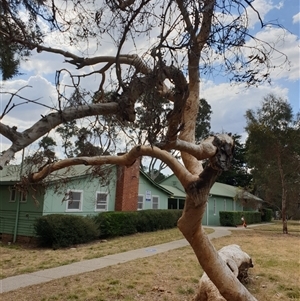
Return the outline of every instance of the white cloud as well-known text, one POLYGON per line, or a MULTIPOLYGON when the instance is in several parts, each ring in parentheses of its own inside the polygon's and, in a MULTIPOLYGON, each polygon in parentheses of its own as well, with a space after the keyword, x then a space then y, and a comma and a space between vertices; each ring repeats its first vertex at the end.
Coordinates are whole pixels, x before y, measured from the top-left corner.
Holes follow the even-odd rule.
MULTIPOLYGON (((38 75, 29 77, 28 80, 13 80, 7 81, 2 84, 2 92, 7 92, 16 93, 17 90, 23 87, 28 86, 20 91, 19 94, 25 99, 21 99, 15 96, 10 105, 14 104, 15 106, 2 120, 3 123, 11 126, 18 125, 18 130, 23 130, 32 125, 34 121, 38 120, 37 118, 42 114, 46 114, 51 111, 50 107, 54 107, 57 97, 55 87, 45 78, 38 75), (36 100, 38 104, 26 101, 26 99, 31 100, 36 100)), ((3 111, 10 98, 10 94, 3 94, 1 101, 1 109, 3 111)))
MULTIPOLYGON (((281 28, 267 27, 258 33, 254 36, 258 39, 266 42, 282 53, 274 51, 270 58, 274 65, 281 66, 271 71, 271 78, 275 79, 286 78, 292 81, 298 80, 300 78, 299 55, 299 48, 300 42, 299 37, 281 28), (285 54, 290 62, 290 66, 284 65, 285 58, 285 54)), ((250 45, 256 42, 252 41, 247 44, 250 45)))
POLYGON ((252 2, 251 3, 251 4, 255 10, 254 10, 249 6, 247 9, 247 15, 249 23, 249 28, 254 28, 255 25, 260 22, 259 18, 260 17, 263 22, 268 12, 274 9, 281 9, 283 5, 283 2, 279 2, 276 6, 274 3, 274 1, 270 0, 256 0, 252 2), (257 12, 259 12, 259 17, 258 16, 257 12))
POLYGON ((293 16, 293 24, 299 23, 300 21, 300 12, 298 13, 297 14, 293 16))
POLYGON ((235 133, 243 135, 242 136, 244 140, 246 136, 245 129, 246 123, 244 115, 248 109, 254 109, 258 108, 266 95, 272 93, 287 99, 288 89, 278 86, 271 86, 267 84, 257 87, 253 87, 246 89, 240 85, 231 85, 228 83, 215 84, 211 81, 202 83, 201 92, 201 97, 205 98, 211 106, 213 112, 211 116, 211 130, 215 132, 222 132, 222 131, 235 133))

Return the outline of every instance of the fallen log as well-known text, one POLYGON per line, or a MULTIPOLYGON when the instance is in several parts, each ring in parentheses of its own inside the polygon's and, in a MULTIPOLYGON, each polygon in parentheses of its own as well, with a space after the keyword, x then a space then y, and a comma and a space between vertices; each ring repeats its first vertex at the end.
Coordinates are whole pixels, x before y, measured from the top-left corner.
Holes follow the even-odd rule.
MULTIPOLYGON (((251 257, 246 253, 236 244, 232 244, 224 247, 218 251, 221 258, 225 261, 227 265, 234 274, 242 283, 246 283, 248 279, 248 269, 254 266, 253 265, 251 257)), ((199 287, 198 292, 193 301, 227 301, 220 293, 217 288, 209 278, 205 272, 201 278, 199 282, 199 287)))

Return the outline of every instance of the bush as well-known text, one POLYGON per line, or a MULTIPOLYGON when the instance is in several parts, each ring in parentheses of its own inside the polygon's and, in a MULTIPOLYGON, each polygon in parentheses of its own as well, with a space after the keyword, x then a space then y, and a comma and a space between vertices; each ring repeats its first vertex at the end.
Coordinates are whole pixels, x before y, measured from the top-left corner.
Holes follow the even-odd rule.
POLYGON ((262 222, 270 222, 272 221, 273 211, 272 209, 263 208, 261 211, 261 218, 262 222))
POLYGON ((107 237, 123 236, 133 234, 137 232, 136 226, 137 212, 122 212, 124 211, 117 212, 111 211, 113 212, 107 212, 99 213, 94 219, 100 233, 100 237, 106 238, 107 237))
POLYGON ((220 211, 219 213, 221 226, 233 226, 235 227, 242 224, 241 218, 243 214, 247 224, 261 223, 261 213, 256 211, 220 211))
POLYGON ((182 210, 141 210, 143 211, 127 212, 107 212, 99 213, 94 219, 98 227, 100 233, 100 237, 104 238, 111 237, 128 235, 133 234, 139 232, 149 232, 154 231, 176 227, 177 221, 182 214, 182 210))
POLYGON ((179 218, 182 214, 182 210, 142 210, 144 211, 139 211, 137 222, 137 231, 140 232, 149 232, 166 229, 173 228, 177 226, 177 222, 179 218))
POLYGON ((89 217, 85 217, 73 215, 55 214, 51 215, 48 215, 37 218, 34 224, 34 228, 39 242, 41 246, 47 247, 51 247, 55 249, 59 248, 68 247, 75 244, 85 243, 93 240, 97 238, 99 234, 97 227, 93 220, 89 217))

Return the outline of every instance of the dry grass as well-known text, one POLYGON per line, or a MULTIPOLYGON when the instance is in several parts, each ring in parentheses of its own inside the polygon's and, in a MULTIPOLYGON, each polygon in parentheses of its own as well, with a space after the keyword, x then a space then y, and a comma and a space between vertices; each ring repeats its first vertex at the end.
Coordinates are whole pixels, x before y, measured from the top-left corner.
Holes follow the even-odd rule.
MULTIPOLYGON (((28 287, 0 295, 0 300, 14 300, 25 301, 29 300, 40 301, 64 300, 97 301, 132 301, 136 300, 149 301, 179 301, 192 300, 197 288, 197 284, 202 272, 190 247, 183 248, 152 256, 145 259, 140 259, 91 272, 65 278, 34 286, 28 287)), ((300 264, 300 224, 296 223, 290 226, 290 235, 283 235, 277 231, 273 231, 273 226, 276 230, 277 225, 243 230, 233 230, 233 235, 214 240, 214 245, 218 248, 233 243, 239 244, 253 259, 255 267, 250 271, 250 281, 248 288, 258 300, 270 301, 279 300, 300 300, 299 278, 300 264)))
MULTIPOLYGON (((177 228, 154 232, 139 234, 116 238, 105 241, 98 241, 87 244, 75 246, 77 248, 71 248, 55 250, 49 249, 36 248, 23 245, 1 245, 0 250, 1 257, 0 270, 0 279, 6 278, 12 276, 36 271, 68 264, 88 259, 99 258, 104 256, 141 248, 164 243, 180 239, 184 237, 177 228)), ((211 229, 206 229, 207 234, 214 231, 211 229)))

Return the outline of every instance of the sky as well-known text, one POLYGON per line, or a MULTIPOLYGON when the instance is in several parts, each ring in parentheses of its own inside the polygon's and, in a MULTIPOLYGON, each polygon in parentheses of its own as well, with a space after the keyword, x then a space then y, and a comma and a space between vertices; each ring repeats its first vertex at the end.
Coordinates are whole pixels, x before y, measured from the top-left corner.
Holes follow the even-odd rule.
MULTIPOLYGON (((251 4, 260 12, 264 22, 280 23, 285 29, 274 27, 268 27, 261 29, 257 18, 253 12, 249 14, 251 33, 255 36, 271 43, 276 43, 276 48, 286 54, 290 62, 290 66, 271 71, 271 84, 265 83, 259 86, 247 88, 243 85, 231 85, 227 77, 213 76, 201 78, 200 96, 206 99, 211 106, 213 112, 211 116, 211 131, 216 132, 229 132, 242 135, 242 141, 246 140, 245 124, 245 110, 258 108, 266 95, 272 93, 289 101, 295 114, 300 111, 300 93, 299 88, 300 80, 300 4, 299 0, 256 0, 251 4)), ((26 85, 29 86, 22 90, 22 96, 37 100, 46 106, 34 106, 30 105, 17 107, 2 119, 3 123, 17 126, 19 131, 24 130, 29 127, 36 121, 35 117, 49 112, 47 105, 51 106, 57 98, 54 83, 54 71, 63 67, 63 57, 42 52, 33 54, 28 61, 21 64, 22 75, 1 83, 1 91, 15 91, 26 85)), ((49 41, 53 47, 59 47, 62 42, 50 36, 49 41)), ((1 152, 9 146, 9 141, 1 136, 1 152)), ((112 53, 111 45, 101 48, 101 55, 112 53)), ((2 95, 1 102, 1 113, 4 108, 8 98, 2 95)), ((89 81, 84 84, 92 87, 96 85, 96 81, 89 81)), ((279 60, 274 55, 274 60, 279 60)))

